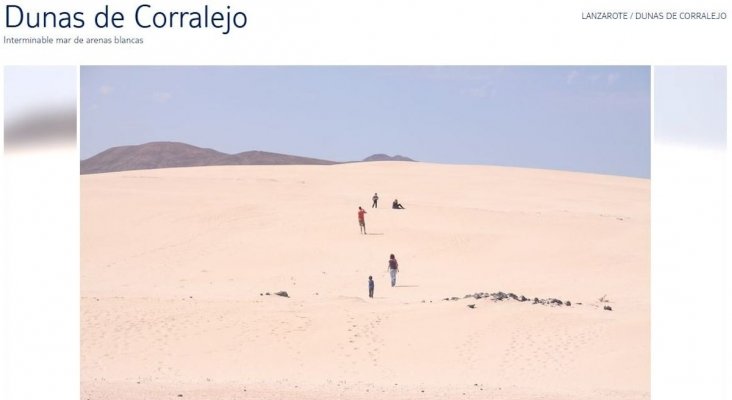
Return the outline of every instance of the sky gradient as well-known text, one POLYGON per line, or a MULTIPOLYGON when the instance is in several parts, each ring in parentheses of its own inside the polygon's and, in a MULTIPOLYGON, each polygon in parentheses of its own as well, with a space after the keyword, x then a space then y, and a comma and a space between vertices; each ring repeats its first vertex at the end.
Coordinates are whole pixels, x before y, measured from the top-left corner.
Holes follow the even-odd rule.
POLYGON ((86 159, 110 147, 160 141, 177 141, 230 153, 259 150, 339 161, 360 160, 374 153, 400 154, 426 163, 481 164, 554 169, 649 178, 650 172, 650 67, 332 67, 102 67, 81 67, 81 159, 86 159))
POLYGON ((724 149, 726 145, 726 68, 722 66, 669 66, 654 68, 655 129, 655 137, 658 142, 684 145, 701 148, 724 149))

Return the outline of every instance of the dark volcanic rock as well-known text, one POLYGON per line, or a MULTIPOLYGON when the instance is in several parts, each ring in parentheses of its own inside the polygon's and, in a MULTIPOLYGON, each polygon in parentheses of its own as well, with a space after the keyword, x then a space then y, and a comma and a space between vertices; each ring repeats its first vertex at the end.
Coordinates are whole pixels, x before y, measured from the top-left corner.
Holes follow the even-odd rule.
POLYGON ((548 303, 552 305, 563 305, 563 303, 561 300, 554 298, 551 298, 547 299, 548 303))
MULTIPOLYGON (((552 306, 565 306, 569 307, 572 306, 572 302, 568 300, 564 301, 556 298, 551 298, 540 299, 534 296, 533 300, 523 295, 518 295, 514 293, 510 292, 505 293, 501 291, 492 293, 486 292, 476 292, 472 294, 466 294, 462 297, 463 299, 472 298, 477 300, 483 298, 490 299, 495 302, 511 299, 521 302, 525 302, 530 301, 534 304, 538 304, 552 306)), ((444 297, 442 301, 453 301, 460 300, 460 297, 444 297)), ((469 304, 467 307, 474 308, 475 304, 469 304)), ((605 310, 612 310, 609 306, 605 306, 605 310)), ((581 305, 583 303, 576 303, 577 305, 581 305)))
POLYGON ((276 292, 275 295, 283 297, 289 297, 288 293, 285 291, 278 291, 280 292, 276 292))
POLYGON ((604 308, 604 310, 612 311, 612 307, 608 305, 605 305, 604 308))

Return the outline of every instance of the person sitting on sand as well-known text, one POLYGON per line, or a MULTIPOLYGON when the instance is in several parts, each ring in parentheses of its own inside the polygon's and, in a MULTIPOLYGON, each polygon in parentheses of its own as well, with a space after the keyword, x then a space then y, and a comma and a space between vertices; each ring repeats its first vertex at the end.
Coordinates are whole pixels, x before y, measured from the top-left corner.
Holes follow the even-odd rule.
POLYGON ((375 285, 372 276, 370 276, 369 275, 368 280, 369 297, 372 298, 373 298, 374 291, 374 287, 375 285))
POLYGON ((365 217, 366 211, 362 209, 359 205, 358 210, 359 208, 358 215, 358 220, 360 228, 360 232, 363 234, 366 234, 365 219, 365 217))
POLYGON ((395 199, 392 204, 392 208, 395 209, 405 209, 398 201, 398 199, 395 199))
POLYGON ((388 264, 388 269, 390 274, 391 280, 391 285, 393 288, 396 284, 396 278, 397 274, 399 271, 398 267, 398 263, 396 259, 394 254, 391 254, 390 257, 388 264))

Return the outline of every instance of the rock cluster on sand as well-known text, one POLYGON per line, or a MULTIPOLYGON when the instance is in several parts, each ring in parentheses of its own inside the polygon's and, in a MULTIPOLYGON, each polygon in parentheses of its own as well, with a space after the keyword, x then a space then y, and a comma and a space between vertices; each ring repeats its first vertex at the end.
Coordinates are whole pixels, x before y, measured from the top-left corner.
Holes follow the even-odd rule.
MULTIPOLYGON (((476 299, 489 299, 495 302, 508 300, 512 300, 522 302, 530 301, 530 299, 523 295, 518 295, 510 292, 506 293, 500 291, 492 293, 482 292, 478 292, 471 294, 467 294, 462 297, 464 299, 471 298, 476 299)), ((538 304, 552 306, 571 306, 572 304, 570 300, 565 301, 555 298, 540 299, 534 296, 532 304, 538 304)), ((441 300, 445 301, 456 301, 461 299, 458 297, 454 296, 452 297, 446 297, 441 300)), ((474 308, 473 303, 467 307, 474 308)))
MULTIPOLYGON (((289 294, 285 291, 279 291, 272 294, 283 297, 288 297, 289 299, 289 294)), ((263 294, 270 297, 271 293, 269 292, 267 292, 263 294)), ((261 293, 260 292, 260 296, 264 295, 261 293)))

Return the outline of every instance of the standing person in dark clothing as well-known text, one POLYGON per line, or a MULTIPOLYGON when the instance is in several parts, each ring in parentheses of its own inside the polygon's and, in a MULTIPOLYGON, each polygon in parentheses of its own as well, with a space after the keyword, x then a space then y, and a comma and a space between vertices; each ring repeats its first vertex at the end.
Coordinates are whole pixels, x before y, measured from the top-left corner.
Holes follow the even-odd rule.
POLYGON ((390 274, 391 280, 391 285, 393 288, 396 284, 396 278, 397 274, 399 271, 398 267, 398 263, 396 259, 394 254, 391 254, 390 257, 388 265, 388 269, 390 274))
POLYGON ((361 234, 366 234, 365 217, 366 211, 362 209, 359 205, 358 218, 360 229, 361 234))
POLYGON ((372 204, 372 208, 377 208, 378 199, 379 199, 378 195, 376 192, 372 198, 373 202, 372 204))
POLYGON ((374 287, 375 285, 372 276, 369 276, 368 280, 369 296, 371 298, 373 298, 374 291, 374 287))

